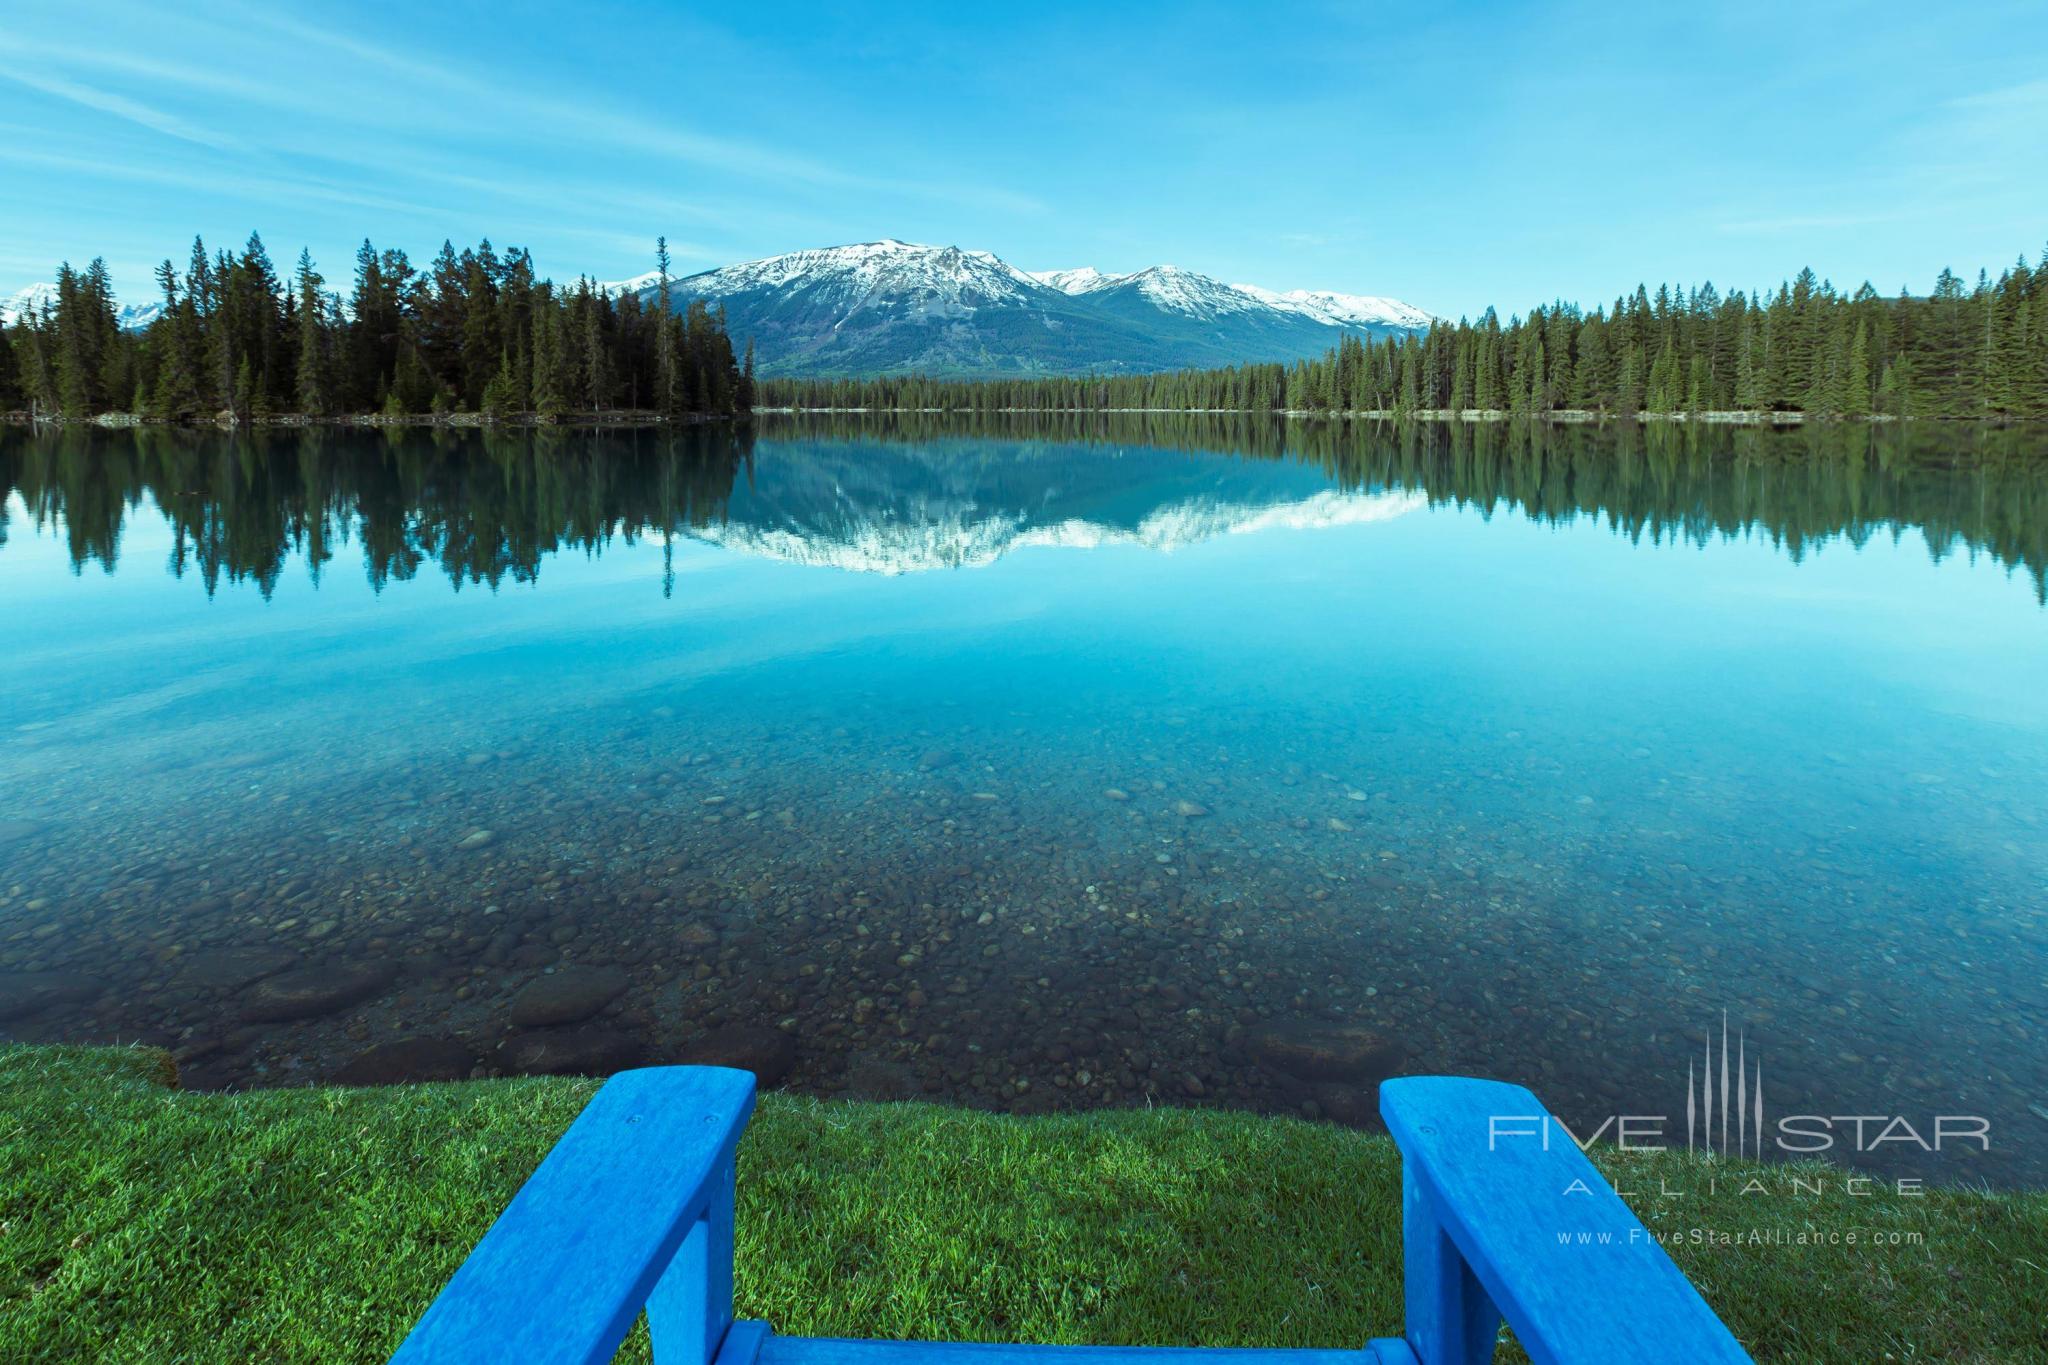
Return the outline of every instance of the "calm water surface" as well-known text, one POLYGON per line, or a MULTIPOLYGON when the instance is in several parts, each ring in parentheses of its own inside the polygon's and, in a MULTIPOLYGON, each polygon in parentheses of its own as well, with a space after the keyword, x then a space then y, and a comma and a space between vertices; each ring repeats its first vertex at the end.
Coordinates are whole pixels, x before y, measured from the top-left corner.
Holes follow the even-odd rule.
POLYGON ((980 426, 783 419, 737 434, 0 433, 0 1031, 22 1039, 148 1040, 174 1049, 188 1084, 217 1086, 609 1067, 699 1055, 750 1061, 808 1092, 937 1097, 1009 1109, 1204 1102, 1370 1123, 1372 1083, 1392 1070, 1473 1072, 1523 1081, 1574 1122, 1663 1113, 1682 1142, 1689 1069, 1712 1071, 1723 1024, 1769 1114, 1987 1116, 1993 1150, 1834 1149, 1872 1169, 1999 1183, 2048 1181, 2048 444, 2041 432, 1785 433, 1024 422, 980 426))

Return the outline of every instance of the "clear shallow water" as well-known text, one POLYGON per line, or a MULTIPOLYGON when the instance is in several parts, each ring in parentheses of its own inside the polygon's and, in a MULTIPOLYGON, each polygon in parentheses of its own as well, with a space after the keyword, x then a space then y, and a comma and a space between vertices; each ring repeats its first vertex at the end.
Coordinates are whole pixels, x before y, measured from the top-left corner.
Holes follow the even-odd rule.
POLYGON ((369 1068, 497 1072, 741 1052, 813 1092, 937 1096, 1013 1109, 1158 1102, 1217 1103, 1370 1122, 1372 1081, 1392 1068, 1520 1079, 1585 1129, 1613 1114, 1668 1114, 1682 1142, 1688 1071, 1727 1016, 1772 1114, 1984 1115, 1993 1149, 1832 1151, 1881 1171, 2004 1183, 2048 1180, 2048 438, 2023 432, 1814 433, 1287 427, 1022 420, 983 425, 768 421, 754 434, 0 434, 0 1029, 23 1039, 146 1039, 178 1050, 188 1084, 284 1084, 326 1079, 381 1043, 439 1043, 369 1068), (1330 1053, 1306 1066, 1288 1044, 1307 1031, 1330 1053))

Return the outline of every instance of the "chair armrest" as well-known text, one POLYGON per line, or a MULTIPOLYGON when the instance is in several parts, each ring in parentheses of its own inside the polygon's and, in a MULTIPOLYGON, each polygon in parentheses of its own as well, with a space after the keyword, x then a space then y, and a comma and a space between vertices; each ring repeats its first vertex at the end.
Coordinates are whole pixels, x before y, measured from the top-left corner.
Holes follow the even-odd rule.
POLYGON ((751 1072, 711 1067, 665 1067, 621 1072, 603 1086, 499 1217, 392 1357, 394 1365, 440 1365, 517 1361, 524 1365, 582 1365, 609 1361, 651 1296, 650 1316, 664 1359, 672 1342, 683 1346, 672 1357, 701 1365, 714 1353, 729 1321, 734 1150, 753 1108, 755 1079, 751 1072))
POLYGON ((1425 1365, 1489 1361, 1502 1316, 1534 1361, 1592 1365, 1671 1358, 1702 1365, 1751 1360, 1659 1244, 1587 1159, 1571 1134, 1523 1087, 1489 1081, 1444 1077, 1410 1077, 1387 1081, 1380 1088, 1380 1112, 1403 1155, 1407 1338, 1425 1365))

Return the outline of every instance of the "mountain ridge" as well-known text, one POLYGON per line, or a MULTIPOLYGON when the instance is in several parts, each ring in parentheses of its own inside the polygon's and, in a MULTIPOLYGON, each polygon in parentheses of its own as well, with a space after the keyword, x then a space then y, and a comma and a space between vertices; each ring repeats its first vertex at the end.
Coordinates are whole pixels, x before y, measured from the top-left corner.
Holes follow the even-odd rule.
MULTIPOLYGON (((1396 299, 1323 291, 1274 291, 1229 283, 1166 264, 1114 275, 1090 267, 1027 273, 989 252, 889 239, 779 254, 671 279, 671 304, 680 309, 697 299, 725 308, 734 339, 753 338, 762 375, 848 376, 914 372, 961 377, 1139 372, 1320 357, 1346 334, 1373 339, 1411 334, 1430 325, 1430 314, 1396 299)), ((653 302, 657 287, 644 276, 607 286, 653 302)))

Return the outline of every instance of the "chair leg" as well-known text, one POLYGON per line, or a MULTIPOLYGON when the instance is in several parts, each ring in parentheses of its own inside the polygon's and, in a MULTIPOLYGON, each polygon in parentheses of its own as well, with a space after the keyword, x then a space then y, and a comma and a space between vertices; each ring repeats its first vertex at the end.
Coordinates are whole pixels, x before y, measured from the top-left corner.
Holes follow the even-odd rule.
POLYGON ((1485 1365, 1493 1359, 1502 1317, 1437 1219, 1420 1187, 1403 1171, 1403 1237, 1406 1323, 1403 1333, 1422 1365, 1485 1365))
POLYGON ((703 1218, 696 1223, 648 1297, 646 1309, 655 1365, 711 1365, 732 1322, 734 1236, 735 1162, 729 1155, 711 1182, 712 1196, 703 1218))

